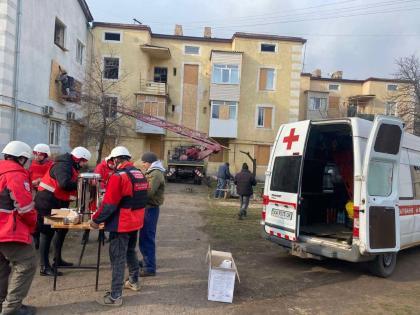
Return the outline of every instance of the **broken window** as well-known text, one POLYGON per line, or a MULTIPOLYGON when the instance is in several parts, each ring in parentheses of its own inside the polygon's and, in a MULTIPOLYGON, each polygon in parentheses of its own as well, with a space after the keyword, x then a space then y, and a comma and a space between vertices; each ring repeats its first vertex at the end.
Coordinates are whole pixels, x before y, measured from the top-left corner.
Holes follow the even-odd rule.
POLYGON ((262 43, 261 46, 261 52, 275 52, 276 50, 276 44, 270 44, 262 43))
POLYGON ((231 120, 236 120, 237 102, 212 101, 211 103, 212 111, 212 119, 231 120))
POLYGON ((269 68, 260 68, 259 79, 259 89, 260 91, 267 90, 274 90, 275 82, 275 69, 269 68))
POLYGON ((60 20, 56 18, 55 23, 54 39, 54 43, 62 49, 65 49, 64 43, 65 36, 65 32, 66 26, 60 20))
POLYGON ((103 101, 105 117, 108 118, 116 118, 117 114, 117 110, 118 98, 115 96, 105 96, 103 101))
POLYGON ((320 110, 325 111, 327 108, 327 99, 325 98, 314 97, 310 97, 310 103, 309 110, 320 110))
POLYGON ((272 116, 273 108, 271 107, 267 107, 259 106, 257 112, 257 127, 262 128, 272 129, 272 116))
POLYGON ((398 87, 398 85, 396 84, 388 84, 387 86, 387 90, 390 91, 397 91, 398 87))
POLYGON ((338 91, 340 89, 340 85, 338 84, 329 84, 329 88, 327 88, 331 91, 338 91))
POLYGON ((104 78, 109 79, 118 79, 119 77, 119 58, 104 57, 104 68, 103 72, 104 74, 104 78))

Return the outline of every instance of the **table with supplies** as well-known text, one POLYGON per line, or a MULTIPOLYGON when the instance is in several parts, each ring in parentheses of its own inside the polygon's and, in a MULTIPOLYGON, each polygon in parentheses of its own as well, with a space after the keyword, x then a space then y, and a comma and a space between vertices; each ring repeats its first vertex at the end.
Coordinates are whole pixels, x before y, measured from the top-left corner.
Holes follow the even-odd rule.
MULTIPOLYGON (((100 225, 99 230, 98 243, 96 265, 94 266, 82 266, 81 264, 85 250, 88 240, 87 234, 92 230, 95 230, 90 226, 89 222, 83 222, 75 224, 71 223, 67 224, 64 219, 68 214, 72 210, 68 209, 53 209, 51 214, 52 215, 44 218, 44 223, 50 225, 54 229, 68 229, 74 231, 79 231, 84 233, 84 238, 83 236, 81 255, 80 253, 78 264, 73 266, 57 266, 57 264, 54 264, 54 279, 53 290, 56 291, 57 283, 58 269, 73 269, 96 270, 96 276, 95 289, 97 292, 98 288, 99 274, 101 255, 101 248, 104 244, 104 229, 103 225, 100 225)), ((59 257, 55 257, 55 259, 57 262, 59 257)))

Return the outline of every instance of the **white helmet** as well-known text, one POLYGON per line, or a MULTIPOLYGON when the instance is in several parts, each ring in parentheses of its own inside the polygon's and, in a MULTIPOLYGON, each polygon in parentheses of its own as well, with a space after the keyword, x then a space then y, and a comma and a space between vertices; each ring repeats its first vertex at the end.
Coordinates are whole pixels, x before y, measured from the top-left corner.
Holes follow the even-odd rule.
POLYGON ((33 149, 34 152, 38 152, 47 154, 48 156, 52 156, 51 155, 50 147, 46 144, 41 143, 36 145, 35 145, 33 149))
POLYGON ((32 153, 31 147, 27 144, 23 142, 19 141, 10 141, 4 148, 2 152, 4 154, 10 155, 16 157, 24 157, 28 159, 31 157, 32 153))
POLYGON ((111 158, 115 158, 121 156, 127 156, 131 158, 131 155, 127 148, 123 146, 118 146, 113 149, 108 157, 111 158))
POLYGON ((80 159, 84 159, 88 161, 90 160, 91 156, 91 155, 90 151, 83 147, 79 146, 79 147, 74 148, 71 153, 75 158, 80 159))

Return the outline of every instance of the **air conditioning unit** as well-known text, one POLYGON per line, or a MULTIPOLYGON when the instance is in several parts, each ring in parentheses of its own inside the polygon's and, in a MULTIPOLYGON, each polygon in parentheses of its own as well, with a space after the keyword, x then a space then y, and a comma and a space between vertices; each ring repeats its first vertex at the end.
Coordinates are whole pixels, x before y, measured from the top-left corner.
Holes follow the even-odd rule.
POLYGON ((53 114, 54 108, 51 106, 45 106, 42 108, 42 112, 44 116, 51 116, 53 114))
POLYGON ((75 119, 75 113, 73 112, 67 112, 67 121, 74 121, 75 119))

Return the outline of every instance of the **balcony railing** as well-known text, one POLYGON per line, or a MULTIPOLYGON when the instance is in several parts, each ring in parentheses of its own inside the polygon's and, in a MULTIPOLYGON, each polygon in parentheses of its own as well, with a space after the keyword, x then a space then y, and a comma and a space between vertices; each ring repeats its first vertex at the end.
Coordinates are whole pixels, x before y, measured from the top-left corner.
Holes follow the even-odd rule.
POLYGON ((167 83, 165 83, 149 81, 142 80, 140 84, 140 94, 157 95, 164 96, 168 95, 168 88, 167 83))

